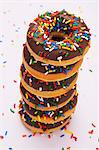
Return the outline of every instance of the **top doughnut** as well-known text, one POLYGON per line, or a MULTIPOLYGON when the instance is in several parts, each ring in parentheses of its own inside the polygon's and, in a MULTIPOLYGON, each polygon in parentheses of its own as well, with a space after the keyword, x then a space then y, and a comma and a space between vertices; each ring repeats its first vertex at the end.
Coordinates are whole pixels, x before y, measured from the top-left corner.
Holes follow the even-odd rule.
POLYGON ((57 66, 61 66, 68 65, 72 64, 82 59, 88 50, 90 46, 90 37, 91 35, 88 28, 82 19, 79 18, 81 17, 77 17, 73 14, 70 14, 68 13, 64 10, 60 11, 52 12, 47 12, 41 15, 38 15, 38 17, 34 19, 35 20, 31 23, 27 33, 27 40, 26 44, 29 51, 34 57, 35 59, 45 63, 57 66))

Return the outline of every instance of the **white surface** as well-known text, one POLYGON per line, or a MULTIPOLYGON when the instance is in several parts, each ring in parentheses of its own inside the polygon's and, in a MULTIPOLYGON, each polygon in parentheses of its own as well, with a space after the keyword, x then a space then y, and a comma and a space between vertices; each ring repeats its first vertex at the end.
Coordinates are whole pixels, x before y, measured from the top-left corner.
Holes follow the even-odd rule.
POLYGON ((98 100, 97 93, 98 89, 97 88, 97 48, 96 44, 97 34, 97 29, 96 27, 98 18, 97 15, 98 3, 95 1, 87 1, 86 3, 83 1, 73 1, 71 0, 67 3, 62 1, 54 3, 43 3, 40 1, 36 3, 32 1, 22 1, 18 3, 9 1, 4 2, 0 1, 0 61, 0 135, 4 136, 4 139, 0 139, 0 150, 7 150, 10 146, 14 150, 62 150, 62 146, 66 149, 70 146, 72 150, 96 150, 96 148, 99 145, 97 131, 98 124, 97 123, 98 114, 97 109, 98 100), (48 139, 46 135, 41 136, 37 135, 33 137, 29 138, 28 137, 32 133, 24 127, 21 122, 17 113, 18 108, 14 109, 12 104, 16 104, 17 106, 20 99, 19 84, 20 80, 19 76, 19 72, 22 58, 22 45, 25 41, 26 34, 29 24, 38 13, 46 12, 44 11, 49 10, 61 10, 65 9, 72 13, 83 18, 88 26, 91 30, 92 35, 91 40, 91 47, 85 58, 80 71, 79 70, 78 87, 79 95, 79 99, 76 111, 72 119, 71 123, 67 128, 75 133, 73 134, 78 137, 77 143, 70 138, 70 134, 69 136, 62 131, 55 132, 51 138, 52 139, 48 139), (87 132, 93 129, 95 130, 91 137, 87 132), (11 107, 15 112, 14 114, 9 111, 11 107), (93 122, 96 126, 96 128, 91 127, 93 122), (65 137, 60 138, 61 134, 65 134, 65 137), (24 138, 21 136, 24 134, 28 136, 24 138), (6 136, 4 135, 6 131, 9 133, 6 136), (18 81, 15 84, 13 80, 18 81), (2 62, 7 61, 5 64, 2 62), (92 72, 89 71, 91 68, 92 72), (4 113, 4 116, 1 114, 4 113))

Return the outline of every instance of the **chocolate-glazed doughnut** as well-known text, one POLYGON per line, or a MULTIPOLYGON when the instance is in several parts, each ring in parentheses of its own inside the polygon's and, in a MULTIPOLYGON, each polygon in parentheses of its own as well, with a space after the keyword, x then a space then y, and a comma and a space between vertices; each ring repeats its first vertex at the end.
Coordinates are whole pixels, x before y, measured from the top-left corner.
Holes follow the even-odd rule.
POLYGON ((52 12, 47 12, 41 15, 40 15, 36 18, 34 20, 30 25, 29 29, 27 33, 27 40, 26 44, 31 54, 32 55, 37 59, 45 63, 53 65, 60 66, 69 65, 78 61, 83 58, 83 57, 86 53, 88 50, 90 46, 90 35, 91 35, 88 28, 82 19, 79 18, 81 17, 77 17, 73 14, 69 14, 64 10, 60 11, 52 12))

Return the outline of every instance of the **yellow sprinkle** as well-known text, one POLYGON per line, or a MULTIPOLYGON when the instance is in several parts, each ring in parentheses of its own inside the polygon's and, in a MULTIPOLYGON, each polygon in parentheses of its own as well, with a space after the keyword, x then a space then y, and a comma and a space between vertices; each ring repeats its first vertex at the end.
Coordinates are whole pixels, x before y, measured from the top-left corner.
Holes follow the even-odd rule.
POLYGON ((45 69, 48 70, 47 66, 45 66, 45 69))
POLYGON ((64 30, 67 30, 67 27, 65 27, 64 30))
POLYGON ((61 60, 59 60, 59 63, 61 63, 61 60))
POLYGON ((54 21, 56 22, 56 17, 54 17, 54 21))
POLYGON ((53 25, 50 29, 51 31, 53 29, 53 25))
POLYGON ((56 121, 57 117, 57 115, 55 118, 56 121))
POLYGON ((62 66, 65 68, 66 68, 66 66, 62 66))
POLYGON ((60 83, 61 82, 57 81, 58 85, 60 85, 60 83))
POLYGON ((68 130, 63 130, 68 134, 73 134, 73 132, 68 130))
POLYGON ((33 117, 31 121, 31 122, 34 121, 33 117))
POLYGON ((37 46, 39 43, 40 42, 36 42, 37 46))
POLYGON ((70 50, 70 48, 66 47, 61 47, 64 49, 70 50))
POLYGON ((72 21, 70 20, 69 20, 64 23, 66 24, 70 22, 72 21))
POLYGON ((53 23, 52 23, 54 27, 55 25, 54 21, 53 23))
POLYGON ((28 97, 27 93, 25 93, 26 99, 28 99, 28 97))
POLYGON ((37 116, 39 121, 41 121, 41 119, 39 115, 37 116))
POLYGON ((36 110, 34 114, 37 114, 37 112, 36 110))
POLYGON ((46 117, 44 115, 44 120, 46 120, 46 117))

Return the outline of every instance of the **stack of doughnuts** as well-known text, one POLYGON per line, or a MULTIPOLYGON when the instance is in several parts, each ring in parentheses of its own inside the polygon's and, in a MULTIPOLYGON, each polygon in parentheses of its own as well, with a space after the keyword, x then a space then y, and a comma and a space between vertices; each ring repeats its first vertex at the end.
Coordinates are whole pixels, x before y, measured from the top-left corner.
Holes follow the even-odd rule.
POLYGON ((20 117, 24 125, 28 128, 33 132, 38 133, 51 133, 56 130, 62 128, 68 124, 71 118, 71 117, 75 110, 77 104, 78 96, 76 82, 77 80, 79 67, 81 66, 84 56, 87 52, 90 46, 90 33, 88 28, 84 22, 80 17, 76 17, 74 14, 70 14, 64 10, 61 11, 49 12, 39 15, 34 20, 29 26, 27 34, 26 42, 23 46, 23 55, 22 64, 20 68, 20 75, 21 79, 20 84, 20 91, 22 98, 19 105, 19 111, 20 117))

